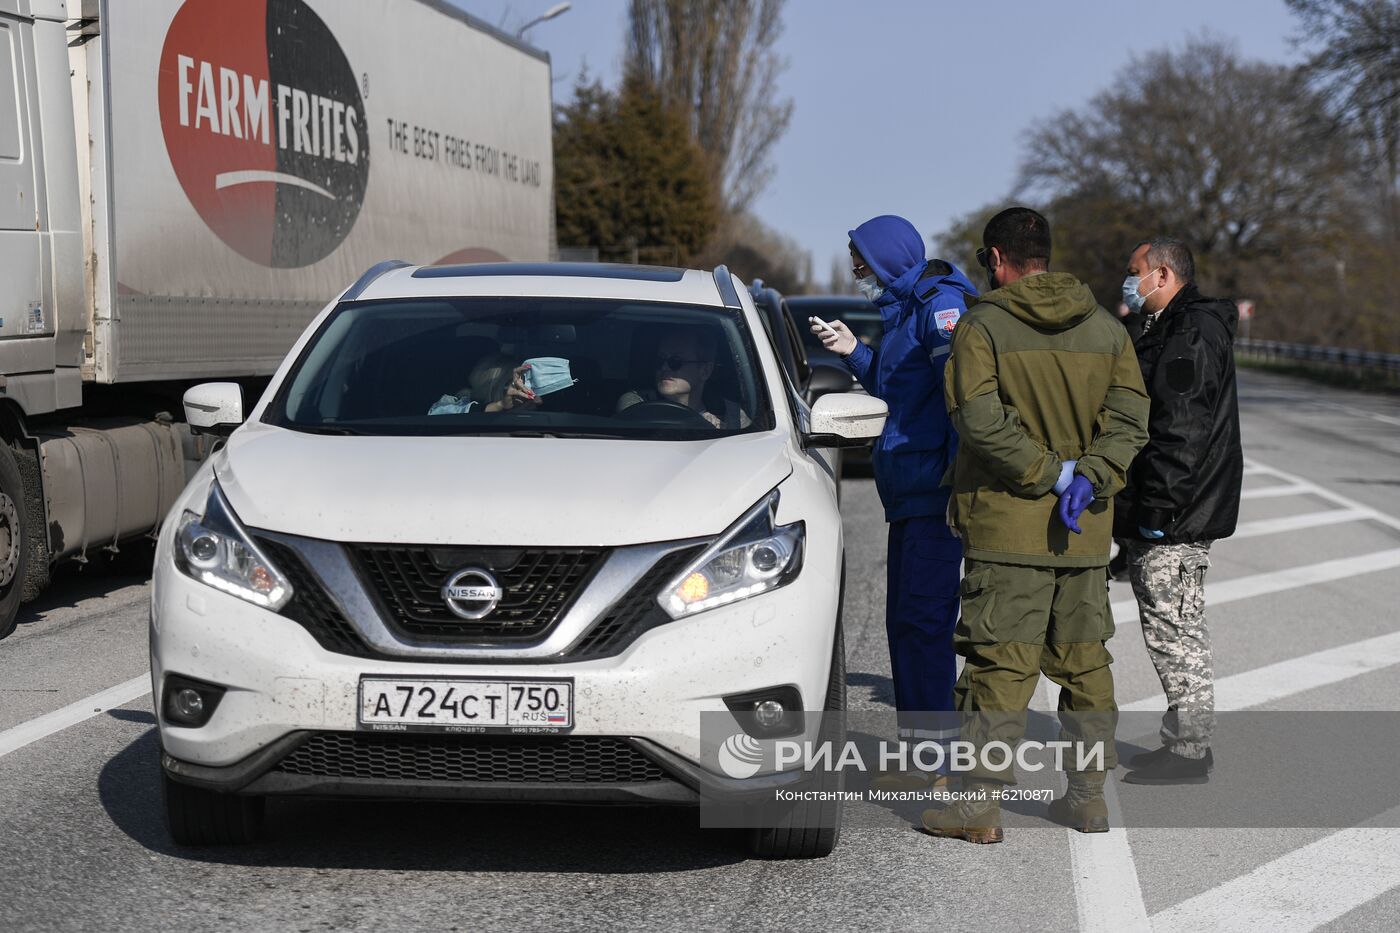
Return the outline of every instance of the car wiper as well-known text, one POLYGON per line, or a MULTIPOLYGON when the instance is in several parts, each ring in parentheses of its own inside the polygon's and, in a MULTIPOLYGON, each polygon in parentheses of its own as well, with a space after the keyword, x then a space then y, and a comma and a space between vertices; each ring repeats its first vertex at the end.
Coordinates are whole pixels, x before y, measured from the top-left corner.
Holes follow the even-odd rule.
POLYGON ((507 431, 505 436, 516 437, 545 438, 618 439, 626 439, 635 437, 632 435, 615 433, 583 432, 566 431, 562 432, 549 432, 526 430, 507 431))
POLYGON ((335 436, 363 436, 365 432, 347 427, 331 425, 323 425, 313 426, 299 425, 291 429, 307 433, 335 436))

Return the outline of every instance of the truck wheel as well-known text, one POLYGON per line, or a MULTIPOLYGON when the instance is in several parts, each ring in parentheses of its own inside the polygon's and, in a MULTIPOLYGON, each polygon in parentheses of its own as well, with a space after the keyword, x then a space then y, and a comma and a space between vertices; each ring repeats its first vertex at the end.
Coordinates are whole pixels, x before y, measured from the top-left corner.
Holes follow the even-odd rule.
MULTIPOLYGON (((772 859, 799 859, 822 858, 832 854, 838 841, 844 806, 838 796, 835 800, 796 802, 775 826, 751 829, 749 835, 749 850, 755 856, 772 859)), ((846 704, 846 662, 842 627, 838 616, 825 709, 828 714, 824 719, 818 742, 831 742, 833 747, 844 738, 844 712, 846 704)), ((843 775, 838 772, 824 771, 815 789, 826 792, 840 792, 844 785, 843 775)))
POLYGON ((24 483, 28 508, 28 561, 27 572, 22 584, 21 602, 26 603, 36 598, 49 586, 51 571, 50 553, 47 534, 45 529, 46 515, 43 496, 42 469, 38 451, 21 447, 11 448, 24 483))
POLYGON ((10 635, 14 628, 28 573, 30 542, 29 502, 22 477, 10 446, 0 442, 0 638, 10 635))
POLYGON ((258 796, 243 796, 200 788, 174 781, 162 770, 162 792, 169 835, 177 845, 195 847, 252 843, 258 837, 265 809, 265 798, 258 796))

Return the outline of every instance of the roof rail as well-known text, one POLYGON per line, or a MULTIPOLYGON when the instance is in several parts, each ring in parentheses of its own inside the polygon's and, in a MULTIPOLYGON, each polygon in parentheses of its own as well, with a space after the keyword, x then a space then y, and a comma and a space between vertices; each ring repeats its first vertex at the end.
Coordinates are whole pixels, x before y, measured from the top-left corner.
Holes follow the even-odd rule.
POLYGON ((374 265, 361 276, 341 297, 342 302, 355 300, 376 280, 385 273, 398 268, 408 267, 410 264, 402 260, 385 260, 374 265))
POLYGON ((742 307, 737 291, 734 286, 731 274, 725 265, 719 265, 714 270, 713 275, 715 283, 726 308, 741 309, 742 307))

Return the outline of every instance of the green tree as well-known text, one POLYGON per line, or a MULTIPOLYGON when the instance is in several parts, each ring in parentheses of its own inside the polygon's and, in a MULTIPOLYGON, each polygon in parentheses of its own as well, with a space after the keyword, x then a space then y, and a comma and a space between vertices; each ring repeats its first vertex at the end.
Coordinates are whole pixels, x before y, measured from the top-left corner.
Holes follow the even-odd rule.
POLYGON ((668 104, 643 80, 632 75, 613 93, 596 81, 580 80, 571 101, 557 108, 554 133, 557 238, 562 246, 595 246, 616 259, 620 250, 629 250, 643 261, 688 264, 712 237, 719 215, 706 156, 691 136, 687 114, 668 104))

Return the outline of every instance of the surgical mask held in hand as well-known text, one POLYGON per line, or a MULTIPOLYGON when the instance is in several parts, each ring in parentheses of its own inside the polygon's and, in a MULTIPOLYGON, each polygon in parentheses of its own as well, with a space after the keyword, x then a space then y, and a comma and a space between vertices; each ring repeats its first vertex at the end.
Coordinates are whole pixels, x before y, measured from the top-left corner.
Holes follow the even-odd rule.
POLYGON ((543 396, 572 386, 577 380, 571 377, 569 359, 554 357, 539 357, 525 360, 524 363, 530 367, 523 373, 526 386, 538 396, 543 396))
POLYGON ((1141 313, 1145 306, 1146 299, 1160 289, 1160 285, 1145 295, 1137 293, 1141 282, 1141 276, 1130 275, 1125 278, 1122 287, 1122 295, 1123 301, 1131 313, 1141 313))
POLYGON ((856 284, 859 289, 868 301, 874 302, 882 296, 885 290, 879 283, 873 274, 858 280, 856 284))

